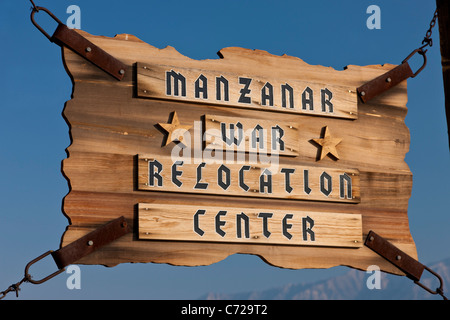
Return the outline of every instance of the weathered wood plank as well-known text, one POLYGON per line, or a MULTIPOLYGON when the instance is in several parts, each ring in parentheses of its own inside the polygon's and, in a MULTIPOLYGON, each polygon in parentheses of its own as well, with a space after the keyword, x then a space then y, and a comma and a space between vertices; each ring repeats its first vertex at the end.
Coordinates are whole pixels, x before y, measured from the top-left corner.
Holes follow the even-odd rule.
POLYGON ((255 108, 261 111, 271 111, 353 119, 357 119, 357 99, 356 88, 304 81, 288 79, 280 80, 272 77, 263 79, 249 73, 255 70, 245 68, 240 70, 238 74, 229 73, 225 70, 218 68, 214 70, 208 70, 200 69, 205 65, 200 60, 197 67, 190 67, 176 66, 173 62, 169 65, 160 64, 156 61, 151 63, 137 63, 137 96, 147 98, 171 99, 176 101, 215 104, 231 107, 248 108, 255 108))
POLYGON ((227 206, 214 206, 186 205, 150 204, 140 203, 138 209, 138 217, 139 239, 152 240, 227 242, 267 244, 322 246, 358 248, 362 246, 362 230, 361 215, 337 213, 329 213, 283 210, 251 209, 235 208, 227 206))
POLYGON ((299 155, 298 142, 298 130, 300 130, 297 123, 293 122, 290 123, 285 121, 279 122, 271 120, 260 119, 228 117, 219 115, 212 115, 206 114, 203 120, 205 150, 222 150, 228 152, 244 152, 264 154, 276 154, 280 156, 295 156, 299 155))
POLYGON ((278 198, 304 200, 344 202, 356 203, 360 201, 359 172, 354 169, 341 169, 305 166, 280 166, 278 162, 265 164, 233 161, 233 163, 209 161, 202 159, 173 160, 167 157, 154 157, 150 155, 138 155, 138 190, 192 193, 196 193, 250 197, 278 198))

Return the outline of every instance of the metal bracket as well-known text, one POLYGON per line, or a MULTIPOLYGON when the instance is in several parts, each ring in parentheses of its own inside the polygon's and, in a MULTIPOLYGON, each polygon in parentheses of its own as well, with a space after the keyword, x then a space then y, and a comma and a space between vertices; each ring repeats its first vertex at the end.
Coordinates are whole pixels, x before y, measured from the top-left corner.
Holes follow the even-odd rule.
POLYGON ((357 93, 364 104, 376 96, 388 90, 403 81, 414 75, 407 61, 405 62, 382 75, 372 80, 357 88, 357 93))
POLYGON ((126 65, 103 50, 85 38, 74 30, 70 29, 47 9, 43 7, 34 7, 34 8, 31 14, 31 21, 50 41, 62 47, 65 46, 86 59, 92 63, 118 80, 122 80, 124 76, 126 68, 126 65), (52 36, 49 35, 41 26, 37 24, 34 18, 35 12, 44 11, 54 20, 59 24, 52 36))
POLYGON ((408 255, 396 247, 388 241, 372 231, 370 231, 365 241, 365 245, 374 251, 393 264, 398 268, 404 272, 408 277, 415 281, 421 280, 420 279, 424 270, 424 266, 413 258, 408 255))
POLYGON ((364 244, 375 252, 394 265, 406 274, 407 277, 414 281, 418 285, 427 291, 432 294, 439 294, 446 300, 447 300, 443 292, 443 280, 439 275, 404 252, 385 239, 374 232, 370 231, 366 239, 364 244), (424 270, 426 270, 435 276, 440 281, 440 287, 433 291, 421 283, 420 280, 424 270))
POLYGON ((77 240, 51 253, 53 258, 59 269, 61 269, 69 265, 74 263, 83 257, 130 232, 130 230, 124 217, 120 217, 102 226, 77 240))
POLYGON ((425 67, 427 63, 426 51, 428 51, 423 49, 430 44, 427 44, 411 52, 402 62, 402 64, 396 67, 384 74, 376 78, 357 88, 357 93, 364 104, 376 96, 384 92, 397 85, 401 82, 411 77, 412 78, 416 77, 425 67), (410 66, 408 60, 417 53, 423 57, 423 63, 421 67, 415 72, 412 71, 410 66))

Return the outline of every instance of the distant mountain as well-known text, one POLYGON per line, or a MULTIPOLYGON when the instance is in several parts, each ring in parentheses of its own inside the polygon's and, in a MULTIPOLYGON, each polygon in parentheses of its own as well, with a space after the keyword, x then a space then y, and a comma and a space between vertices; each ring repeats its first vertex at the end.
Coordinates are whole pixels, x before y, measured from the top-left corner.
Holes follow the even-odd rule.
MULTIPOLYGON (((381 272, 381 289, 368 289, 366 282, 373 273, 352 269, 344 275, 312 283, 289 284, 284 286, 261 291, 244 292, 232 294, 214 293, 209 293, 199 298, 205 300, 442 300, 442 297, 438 295, 433 295, 421 288, 406 277, 392 275, 381 272)), ((444 282, 444 293, 448 299, 450 296, 450 258, 430 265, 428 267, 441 276, 444 282)), ((434 290, 439 286, 439 281, 425 269, 420 282, 434 290)))

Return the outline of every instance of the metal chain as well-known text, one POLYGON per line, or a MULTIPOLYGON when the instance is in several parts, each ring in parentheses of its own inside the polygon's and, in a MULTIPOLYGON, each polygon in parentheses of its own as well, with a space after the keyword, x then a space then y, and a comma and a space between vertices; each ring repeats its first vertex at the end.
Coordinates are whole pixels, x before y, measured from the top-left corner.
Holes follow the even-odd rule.
POLYGON ((31 9, 34 11, 38 12, 39 10, 37 6, 35 4, 33 0, 30 0, 30 1, 33 6, 31 9))
POLYGON ((432 35, 432 29, 435 27, 436 21, 438 17, 438 11, 436 8, 435 14, 434 12, 433 18, 430 23, 430 26, 426 33, 426 37, 425 35, 423 42, 421 43, 425 45, 421 47, 422 51, 426 46, 428 46, 432 47, 433 43, 433 41, 431 37, 432 35))
POLYGON ((20 289, 21 288, 19 288, 22 283, 28 281, 28 279, 26 275, 22 280, 17 283, 11 285, 4 291, 0 292, 0 300, 4 298, 8 293, 13 291, 16 292, 16 297, 18 297, 20 289))
MULTIPOLYGON (((432 35, 433 28, 435 27, 437 18, 438 18, 438 10, 436 9, 434 13, 433 17, 430 23, 430 26, 426 33, 426 35, 423 40, 421 45, 424 45, 417 49, 417 52, 425 57, 427 50, 424 50, 427 46, 432 47, 433 45, 433 41, 431 37, 432 35)), ((424 286, 419 282, 415 281, 415 283, 427 291, 433 294, 437 294, 441 296, 444 300, 448 300, 448 298, 444 295, 442 279, 436 274, 435 274, 439 279, 441 282, 441 286, 434 291, 433 291, 428 288, 424 286)))
POLYGON ((413 74, 412 78, 416 77, 425 67, 427 63, 427 59, 426 54, 427 50, 423 50, 428 46, 430 47, 433 45, 433 41, 431 37, 432 35, 432 30, 434 27, 436 23, 436 21, 438 17, 438 13, 437 8, 430 23, 430 26, 426 33, 426 35, 423 40, 422 42, 422 46, 416 49, 409 54, 402 62, 403 63, 407 62, 409 59, 417 53, 423 57, 424 61, 422 66, 413 74))

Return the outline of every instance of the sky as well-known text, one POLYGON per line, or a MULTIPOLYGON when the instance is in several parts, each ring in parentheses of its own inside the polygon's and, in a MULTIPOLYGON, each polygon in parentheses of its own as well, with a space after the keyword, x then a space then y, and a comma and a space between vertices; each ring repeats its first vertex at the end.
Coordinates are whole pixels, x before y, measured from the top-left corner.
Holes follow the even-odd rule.
MULTIPOLYGON (((213 59, 221 48, 238 47, 264 50, 275 55, 285 54, 298 57, 310 64, 329 66, 341 71, 346 65, 400 64, 409 53, 420 45, 435 10, 435 2, 427 0, 352 0, 284 1, 254 0, 204 1, 96 0, 35 0, 36 5, 50 9, 63 23, 71 16, 66 11, 71 4, 81 8, 81 29, 95 35, 112 36, 123 33, 132 34, 155 47, 163 48, 169 45, 192 59, 213 59), (365 12, 370 5, 378 5, 381 13, 381 29, 368 29, 366 22, 370 15, 365 12)), ((61 237, 68 223, 61 210, 62 200, 69 190, 67 182, 61 172, 61 161, 66 158, 65 150, 70 144, 68 127, 61 114, 66 101, 71 98, 72 84, 63 66, 60 49, 45 38, 30 22, 31 4, 26 0, 0 0, 0 56, 2 76, 0 89, 0 292, 21 279, 26 263, 45 252, 58 249, 61 237)), ((164 264, 121 264, 113 268, 81 265, 81 289, 68 289, 66 283, 70 274, 64 273, 41 285, 24 283, 18 299, 195 299, 208 292, 230 293, 265 289, 292 283, 309 282, 332 277, 349 271, 346 267, 312 270, 289 270, 269 266, 255 255, 234 255, 207 267, 177 267, 164 264)), ((428 64, 418 77, 408 80, 408 114, 405 121, 411 132, 411 147, 405 159, 413 174, 413 187, 408 213, 411 233, 417 246, 419 261, 429 264, 449 257, 450 221, 448 206, 450 173, 447 127, 445 113, 438 25, 433 30, 434 46, 427 52, 428 64)), ((33 268, 36 278, 57 270, 49 257, 33 268)), ((38 21, 52 33, 55 26, 44 18, 38 21)), ((17 300, 13 293, 5 299, 17 300)), ((414 66, 420 64, 419 60, 411 62, 414 66)))

